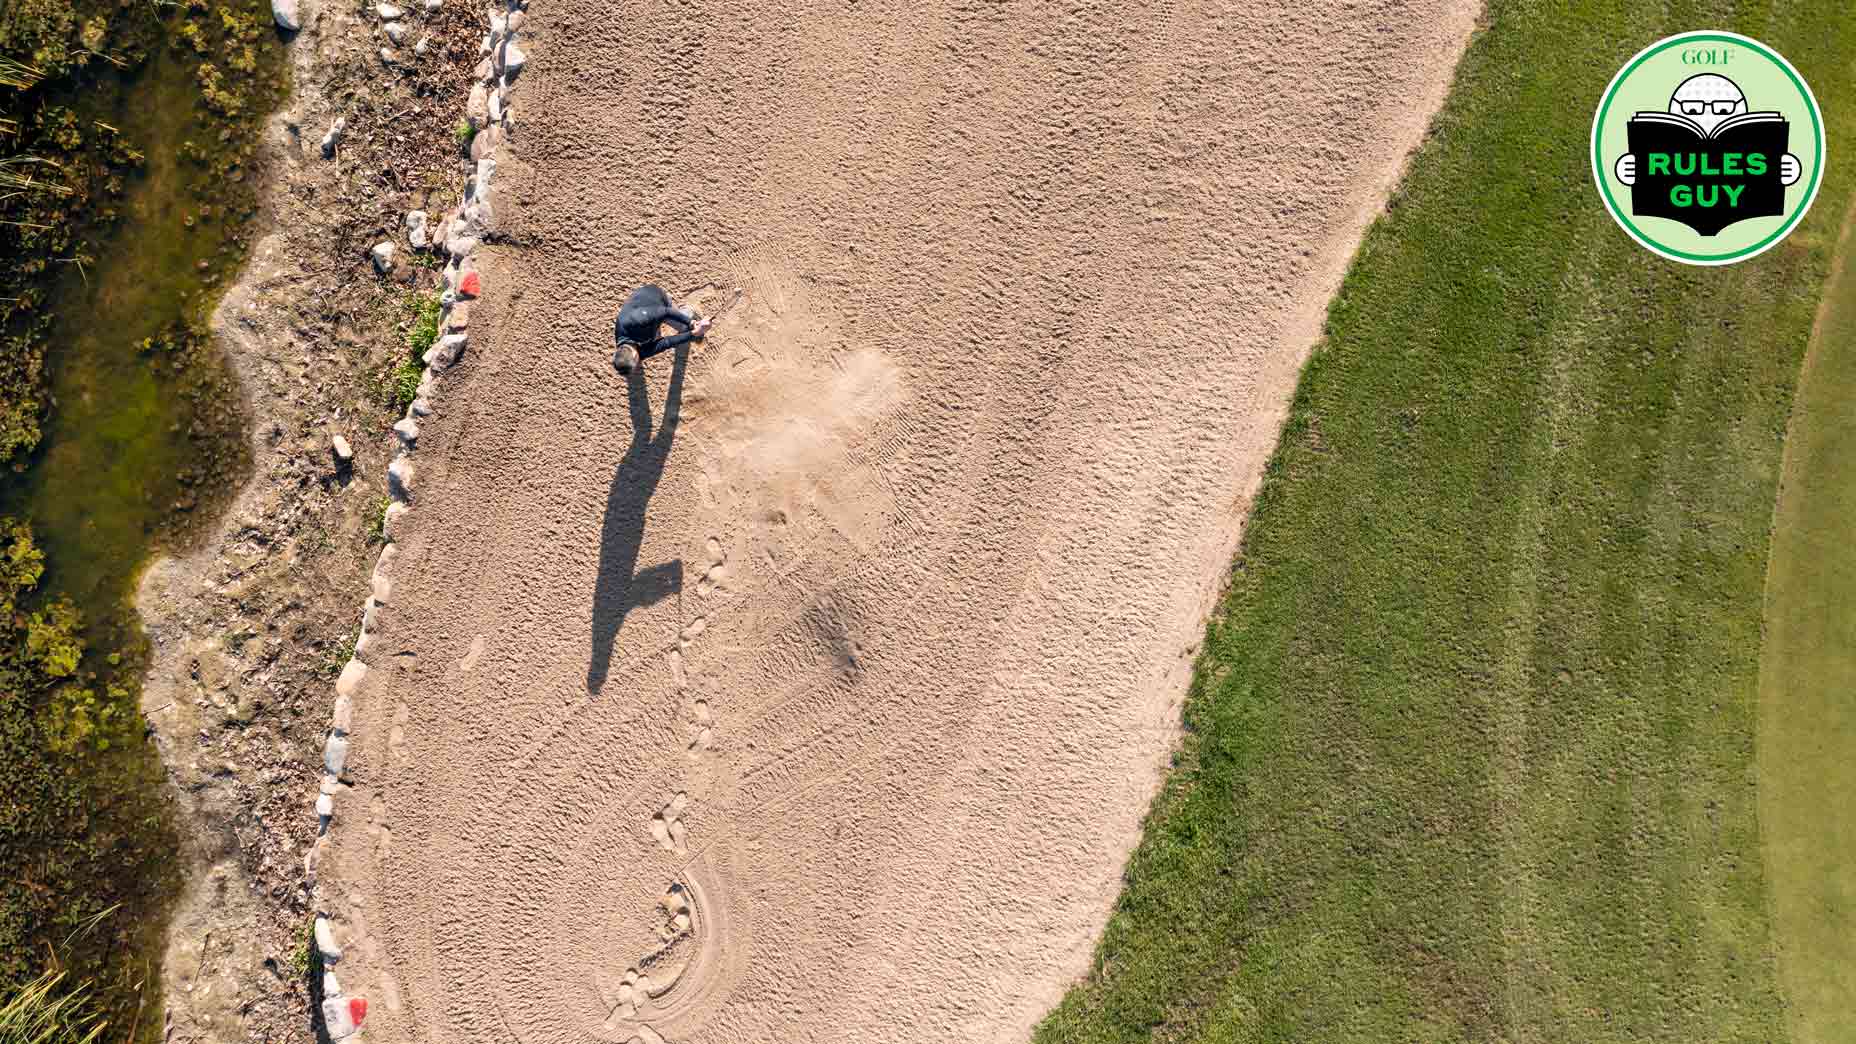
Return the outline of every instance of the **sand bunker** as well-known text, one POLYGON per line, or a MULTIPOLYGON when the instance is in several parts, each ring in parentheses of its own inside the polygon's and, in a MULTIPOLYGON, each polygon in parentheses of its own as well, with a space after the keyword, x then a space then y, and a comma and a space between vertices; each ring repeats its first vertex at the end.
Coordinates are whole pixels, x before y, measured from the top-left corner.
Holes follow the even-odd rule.
POLYGON ((980 1041, 1020 1039, 1085 964, 1164 766, 1190 657, 1305 352, 1354 242, 1440 98, 1474 12, 1438 2, 780 5, 549 0, 536 6, 516 144, 500 166, 495 212, 507 242, 484 250, 488 296, 472 313, 472 348, 421 434, 420 480, 363 692, 334 854, 323 875, 345 929, 344 986, 369 998, 372 1041, 980 1041), (626 381, 610 369, 612 311, 639 281, 657 281, 718 319, 708 344, 626 381))

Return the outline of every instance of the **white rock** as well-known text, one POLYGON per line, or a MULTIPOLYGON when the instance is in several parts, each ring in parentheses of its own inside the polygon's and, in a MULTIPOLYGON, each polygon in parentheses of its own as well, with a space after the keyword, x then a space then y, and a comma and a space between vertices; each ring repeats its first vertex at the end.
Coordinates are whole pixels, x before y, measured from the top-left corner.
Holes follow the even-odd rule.
POLYGON ((482 82, 475 82, 471 90, 467 101, 466 112, 467 117, 475 127, 481 127, 488 119, 488 109, 487 105, 488 89, 482 82))
POLYGON ((395 423, 393 429, 402 441, 409 447, 417 444, 419 433, 419 426, 414 418, 408 417, 395 423))
POLYGON ((332 796, 328 794, 319 794, 315 803, 315 809, 318 816, 325 819, 332 818, 333 806, 332 796))
POLYGON ((424 210, 414 210, 407 213, 405 220, 409 241, 413 247, 422 249, 428 245, 429 241, 427 230, 428 216, 424 210))
POLYGON ((389 505, 385 515, 384 530, 389 539, 394 539, 401 519, 411 511, 404 503, 396 502, 389 505))
POLYGON ((371 578, 370 593, 374 602, 378 604, 391 604, 392 583, 391 578, 383 573, 377 571, 371 578))
POLYGON ((331 733, 325 743, 324 766, 330 773, 340 776, 345 764, 345 760, 348 750, 349 742, 345 737, 331 733))
POLYGON ((501 122, 503 118, 503 91, 499 89, 489 93, 487 100, 488 117, 491 122, 501 122))
POLYGON ((320 145, 324 158, 332 158, 344 135, 346 127, 345 118, 337 118, 327 133, 321 141, 320 145))
POLYGON ((292 32, 298 31, 301 27, 301 20, 298 0, 272 0, 272 9, 274 20, 279 27, 292 32))
POLYGON ((390 66, 398 63, 399 57, 398 52, 390 48, 383 48, 379 50, 379 55, 383 63, 390 66))
POLYGON ((325 971, 322 980, 322 987, 325 997, 335 997, 341 994, 340 982, 332 971, 325 971))
POLYGON ((390 241, 381 241, 373 246, 370 252, 376 270, 383 275, 391 271, 394 267, 395 244, 390 241))
POLYGON ((504 44, 502 55, 502 67, 507 75, 513 77, 522 70, 526 63, 527 57, 513 39, 504 44))
POLYGON ((439 11, 443 5, 443 0, 423 0, 424 10, 429 13, 439 11))
POLYGON ((412 49, 416 55, 423 56, 428 53, 431 38, 427 35, 422 35, 412 49))
POLYGON ((392 3, 379 3, 376 7, 376 13, 383 22, 393 21, 401 18, 405 13, 404 9, 392 3))
POLYGON ((326 794, 334 794, 340 785, 338 777, 326 774, 323 775, 318 792, 326 794))
POLYGON ((480 42, 480 54, 490 54, 496 42, 494 35, 486 33, 480 42))
MULTIPOLYGON (((410 499, 410 492, 414 476, 414 469, 411 461, 403 457, 392 462, 388 469, 388 479, 389 491, 395 500, 402 501, 410 499)), ((382 597, 381 601, 387 601, 382 597)))
POLYGON ((326 917, 318 916, 315 921, 314 936, 319 951, 326 965, 338 963, 342 955, 342 950, 336 945, 331 922, 326 917))
POLYGON ((353 698, 367 677, 368 669, 366 665, 357 659, 350 659, 344 666, 335 684, 338 697, 344 696, 353 698))
POLYGON ((423 417, 431 415, 432 411, 431 405, 427 399, 423 397, 419 397, 414 399, 411 405, 411 411, 414 415, 423 417))
POLYGON ((344 734, 352 734, 353 712, 353 698, 343 695, 336 698, 332 715, 331 724, 335 730, 344 734))
POLYGON ((341 435, 334 435, 331 440, 331 448, 336 461, 341 464, 350 464, 353 459, 353 451, 348 441, 341 435))
POLYGON ((407 29, 404 23, 396 21, 388 22, 382 27, 385 34, 395 45, 402 44, 407 34, 407 29))
POLYGON ((473 181, 471 198, 473 202, 480 202, 487 201, 491 181, 496 169, 496 160, 492 157, 485 157, 477 162, 476 169, 473 181))
POLYGON ((429 366, 438 369, 447 369, 456 364, 461 357, 468 343, 468 333, 457 333, 443 336, 426 354, 423 361, 429 366))

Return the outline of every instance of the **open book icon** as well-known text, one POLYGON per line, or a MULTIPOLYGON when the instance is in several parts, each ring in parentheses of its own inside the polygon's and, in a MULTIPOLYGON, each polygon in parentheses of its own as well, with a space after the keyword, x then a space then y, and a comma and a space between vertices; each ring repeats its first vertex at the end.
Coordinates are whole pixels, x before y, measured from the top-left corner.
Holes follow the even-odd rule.
POLYGON ((1783 214, 1786 188, 1781 179, 1781 162, 1789 146, 1789 122, 1779 112, 1746 112, 1730 117, 1709 131, 1683 115, 1666 112, 1638 112, 1628 123, 1629 152, 1636 157, 1637 178, 1632 185, 1632 210, 1635 216, 1659 217, 1681 222, 1703 236, 1712 236, 1738 221, 1783 214))

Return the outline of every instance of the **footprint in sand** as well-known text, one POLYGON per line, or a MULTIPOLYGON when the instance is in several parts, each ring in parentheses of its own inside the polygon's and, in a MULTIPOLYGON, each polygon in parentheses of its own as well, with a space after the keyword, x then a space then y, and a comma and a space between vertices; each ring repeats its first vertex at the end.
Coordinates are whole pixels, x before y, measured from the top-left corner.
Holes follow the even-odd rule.
POLYGON ((461 673, 470 673, 480 660, 485 650, 486 640, 485 635, 479 634, 474 637, 466 654, 457 664, 461 673))
POLYGON ((604 1028, 616 1041, 657 1041, 694 1035, 741 978, 751 941, 735 921, 731 907, 721 899, 721 883, 703 855, 697 855, 672 882, 655 906, 658 944, 631 962, 616 989, 599 993, 608 1008, 604 1028))
POLYGON ((726 554, 721 542, 716 538, 712 537, 707 540, 707 565, 704 573, 697 585, 697 594, 705 598, 724 591, 727 578, 726 554))
POLYGON ((678 791, 650 821, 649 828, 652 835, 665 850, 681 855, 687 852, 688 827, 680 819, 688 804, 687 792, 678 791))
POLYGON ((689 714, 692 731, 692 737, 687 749, 694 754, 713 749, 714 741, 712 724, 713 720, 708 701, 703 699, 696 699, 691 706, 689 714))
POLYGON ((389 732, 388 743, 390 756, 396 759, 405 757, 404 745, 406 741, 405 728, 410 718, 410 706, 402 701, 397 703, 395 712, 389 732))

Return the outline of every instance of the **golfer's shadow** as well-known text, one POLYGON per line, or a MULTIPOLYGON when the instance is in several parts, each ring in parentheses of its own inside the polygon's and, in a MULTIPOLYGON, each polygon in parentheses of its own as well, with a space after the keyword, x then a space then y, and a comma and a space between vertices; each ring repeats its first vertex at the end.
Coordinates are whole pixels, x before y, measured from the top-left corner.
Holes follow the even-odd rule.
POLYGON ((637 571, 637 561, 643 538, 647 505, 663 474, 679 419, 681 391, 690 348, 687 344, 676 349, 662 422, 654 437, 643 365, 634 366, 627 383, 632 433, 631 443, 614 472, 606 505, 592 611, 591 656, 587 674, 588 694, 599 694, 606 680, 616 639, 629 612, 681 594, 682 564, 680 558, 637 571))

